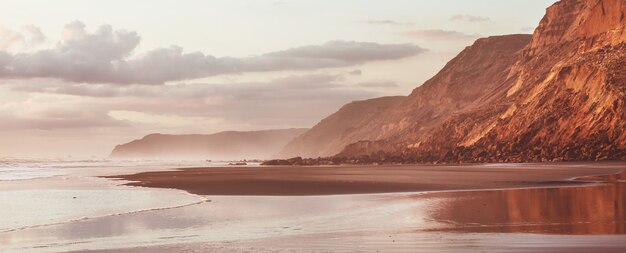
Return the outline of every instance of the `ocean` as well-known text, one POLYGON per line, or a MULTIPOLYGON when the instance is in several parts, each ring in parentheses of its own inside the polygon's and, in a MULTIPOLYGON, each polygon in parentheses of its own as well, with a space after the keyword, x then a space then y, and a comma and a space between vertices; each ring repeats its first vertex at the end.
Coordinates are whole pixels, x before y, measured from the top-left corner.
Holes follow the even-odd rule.
POLYGON ((201 202, 204 198, 181 191, 164 189, 152 189, 125 186, 121 183, 98 177, 107 175, 137 173, 142 171, 181 167, 210 166, 224 165, 220 163, 192 162, 132 161, 90 160, 30 159, 7 158, 0 160, 0 203, 4 204, 0 211, 0 232, 12 231, 53 224, 142 211, 180 206, 201 202))

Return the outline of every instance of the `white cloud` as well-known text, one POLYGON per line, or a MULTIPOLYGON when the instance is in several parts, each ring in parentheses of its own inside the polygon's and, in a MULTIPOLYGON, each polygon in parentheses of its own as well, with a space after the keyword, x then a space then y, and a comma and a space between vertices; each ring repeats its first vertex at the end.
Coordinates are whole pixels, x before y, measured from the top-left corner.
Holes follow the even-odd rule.
POLYGON ((4 27, 0 25, 0 50, 6 50, 21 42, 23 39, 22 35, 14 31, 8 30, 4 27))
POLYGON ((113 30, 109 25, 102 26, 93 33, 89 33, 81 22, 76 21, 65 26, 61 41, 53 48, 27 53, 12 54, 0 52, 0 77, 16 79, 33 78, 54 78, 70 82, 81 83, 146 84, 162 84, 167 82, 194 79, 229 73, 260 72, 291 70, 310 70, 358 65, 366 62, 399 59, 409 57, 424 52, 423 48, 410 44, 382 44, 367 42, 345 41, 333 41, 320 45, 305 46, 244 58, 223 57, 219 58, 199 52, 186 52, 179 46, 155 49, 132 58, 133 51, 139 45, 140 37, 136 32, 113 30))
POLYGON ((0 26, 0 50, 16 50, 21 51, 30 49, 44 42, 46 38, 39 28, 32 25, 28 25, 24 26, 18 31, 11 30, 1 25, 0 26))

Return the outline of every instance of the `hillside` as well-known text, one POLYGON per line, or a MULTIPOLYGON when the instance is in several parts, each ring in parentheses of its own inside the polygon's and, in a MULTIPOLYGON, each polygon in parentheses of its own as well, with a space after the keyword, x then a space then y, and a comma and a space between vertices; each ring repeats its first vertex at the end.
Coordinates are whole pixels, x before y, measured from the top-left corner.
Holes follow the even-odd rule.
POLYGON ((491 101, 494 95, 493 91, 500 87, 507 79, 507 70, 515 61, 517 52, 529 43, 531 35, 510 35, 480 39, 464 50, 452 60, 434 77, 416 89, 407 97, 382 98, 356 102, 347 105, 336 113, 323 120, 304 135, 288 145, 283 153, 284 157, 299 156, 307 157, 330 156, 336 154, 349 144, 364 140, 375 141, 401 135, 412 140, 420 139, 457 112, 474 108, 491 101), (463 87, 474 87, 469 89, 463 87))
MULTIPOLYGON (((334 158, 357 163, 367 161, 409 163, 438 162, 524 162, 547 161, 614 160, 626 159, 626 34, 625 30, 626 0, 563 0, 550 7, 533 35, 512 35, 491 37, 478 40, 452 60, 434 77, 414 90, 406 99, 383 110, 373 111, 361 120, 349 120, 356 123, 340 140, 353 140, 334 158)), ((344 146, 344 141, 328 140, 344 146)), ((325 125, 325 129, 334 129, 333 125, 325 125)), ((342 122, 333 115, 333 122, 342 122)))
POLYGON ((281 157, 293 157, 297 156, 308 157, 321 157, 334 155, 342 150, 347 145, 360 140, 359 136, 353 134, 354 129, 380 116, 380 113, 391 107, 396 105, 403 101, 406 97, 398 96, 396 97, 385 97, 361 101, 355 101, 344 106, 338 111, 320 122, 304 134, 296 138, 287 145, 281 153, 281 157))
MULTIPOLYGON (((350 145, 339 155, 352 157, 377 153, 382 159, 395 159, 413 162, 519 162, 542 161, 615 160, 626 159, 626 37, 625 28, 626 0, 563 0, 550 7, 533 35, 529 44, 516 55, 516 61, 500 77, 506 77, 505 82, 492 86, 488 102, 469 110, 463 110, 427 135, 420 135, 414 128, 412 133, 418 133, 408 138, 399 134, 381 141, 366 141, 350 145)), ((464 85, 462 89, 473 89, 476 87, 464 85)), ((493 83, 498 83, 496 79, 487 81, 493 83)))

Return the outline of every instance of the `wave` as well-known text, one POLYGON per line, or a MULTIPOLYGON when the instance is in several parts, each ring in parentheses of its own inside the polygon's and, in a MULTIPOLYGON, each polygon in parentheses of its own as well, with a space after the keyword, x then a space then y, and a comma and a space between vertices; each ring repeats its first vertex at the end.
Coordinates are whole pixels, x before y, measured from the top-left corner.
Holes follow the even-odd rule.
MULTIPOLYGON (((211 200, 203 196, 202 200, 196 201, 196 202, 179 205, 166 207, 162 207, 150 208, 110 214, 90 217, 87 216, 75 219, 73 219, 57 222, 50 223, 25 226, 10 229, 0 230, 0 234, 7 233, 24 230, 51 226, 64 224, 68 223, 85 221, 90 220, 102 218, 119 216, 124 215, 128 215, 142 213, 156 211, 170 210, 174 209, 187 207, 201 204, 211 202, 211 200)), ((200 197, 199 195, 187 194, 196 197, 200 197)))

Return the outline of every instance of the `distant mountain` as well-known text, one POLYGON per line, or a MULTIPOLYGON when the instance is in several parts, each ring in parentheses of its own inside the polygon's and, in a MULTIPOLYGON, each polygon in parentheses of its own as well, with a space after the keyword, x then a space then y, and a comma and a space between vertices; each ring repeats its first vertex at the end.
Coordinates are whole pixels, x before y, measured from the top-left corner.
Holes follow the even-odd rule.
MULTIPOLYGON (((444 69, 397 104, 382 110, 373 111, 361 120, 349 120, 356 123, 341 139, 354 141, 335 156, 346 161, 376 161, 413 163, 430 162, 512 162, 602 160, 625 160, 626 154, 626 0, 563 0, 550 7, 533 35, 514 35, 490 37, 478 40, 446 65, 444 69)), ((331 124, 324 129, 336 129, 331 124)), ((332 120, 341 123, 341 118, 332 120)))
POLYGON ((155 159, 200 159, 223 160, 250 159, 265 159, 274 158, 288 142, 305 132, 308 129, 287 129, 283 130, 272 130, 245 132, 230 131, 207 135, 174 135, 154 134, 148 135, 141 139, 124 144, 116 146, 110 156, 111 158, 124 159, 136 158, 155 159))

